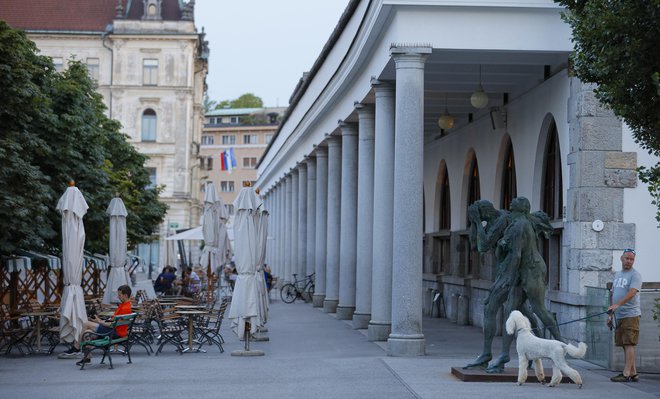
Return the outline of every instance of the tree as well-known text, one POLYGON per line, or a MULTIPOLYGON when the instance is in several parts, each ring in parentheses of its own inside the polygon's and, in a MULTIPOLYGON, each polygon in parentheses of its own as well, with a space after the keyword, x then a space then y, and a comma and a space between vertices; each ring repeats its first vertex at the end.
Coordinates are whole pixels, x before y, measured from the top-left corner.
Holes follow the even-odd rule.
MULTIPOLYGON (((576 0, 556 0, 568 10, 562 15, 573 30, 574 53, 571 59, 576 76, 582 81, 597 84, 595 93, 600 102, 608 107, 630 127, 635 141, 652 155, 660 156, 660 48, 656 45, 660 34, 660 0, 596 0, 592 1, 576 0)), ((639 167, 640 179, 649 184, 649 191, 658 210, 656 218, 660 223, 660 162, 649 168, 639 167)))
POLYGON ((129 242, 134 243, 150 240, 153 229, 163 220, 167 207, 158 200, 159 188, 149 188, 149 173, 144 167, 145 156, 137 152, 120 131, 120 123, 105 116, 105 106, 84 64, 76 60, 70 60, 68 70, 61 74, 54 71, 50 58, 38 56, 36 47, 22 32, 14 30, 0 21, 0 105, 0 121, 2 128, 0 141, 0 196, 4 204, 0 209, 0 253, 7 255, 18 248, 57 251, 61 246, 61 217, 55 208, 58 199, 65 190, 70 180, 74 180, 88 202, 89 208, 84 220, 86 231, 86 249, 96 252, 107 252, 108 218, 105 211, 115 192, 120 193, 126 204, 129 215, 128 220, 129 242))
POLYGON ((56 233, 47 219, 47 204, 57 201, 48 187, 49 178, 33 161, 40 158, 51 157, 52 150, 39 132, 49 132, 55 118, 51 108, 49 94, 43 89, 50 85, 54 75, 54 68, 51 59, 37 55, 37 48, 22 32, 12 29, 4 22, 0 20, 0 104, 0 186, 0 253, 9 253, 19 247, 37 247, 44 244, 44 240, 53 237, 56 233))
POLYGON ((208 93, 205 93, 203 99, 203 106, 204 112, 205 114, 213 110, 214 109, 216 109, 218 104, 217 101, 211 100, 208 95, 208 93))
POLYGON ((238 99, 220 101, 215 107, 215 109, 219 109, 230 108, 234 109, 237 108, 263 108, 263 102, 261 98, 256 96, 251 93, 246 93, 236 98, 238 99))

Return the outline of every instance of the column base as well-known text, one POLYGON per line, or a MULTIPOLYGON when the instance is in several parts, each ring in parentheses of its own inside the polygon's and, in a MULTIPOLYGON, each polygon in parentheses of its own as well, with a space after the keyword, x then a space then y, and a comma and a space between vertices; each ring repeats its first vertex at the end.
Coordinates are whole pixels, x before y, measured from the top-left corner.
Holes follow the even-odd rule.
POLYGON ((337 310, 338 300, 332 300, 324 299, 323 306, 323 311, 326 313, 336 313, 337 310))
POLYGON ((336 307, 337 319, 342 320, 351 320, 353 316, 355 310, 355 306, 342 306, 340 305, 336 307))
POLYGON ((374 341, 387 341, 391 332, 391 324, 375 324, 370 322, 368 326, 368 340, 373 342, 374 341))
POLYGON ((353 325, 353 329, 364 329, 368 328, 369 322, 371 318, 371 314, 359 313, 355 312, 352 319, 353 325))
POLYGON ((313 307, 323 307, 325 295, 323 294, 314 294, 313 297, 312 302, 313 300, 313 307))
POLYGON ((407 357, 416 356, 425 356, 425 340, 423 334, 406 335, 400 334, 390 334, 388 341, 388 355, 391 356, 407 357))

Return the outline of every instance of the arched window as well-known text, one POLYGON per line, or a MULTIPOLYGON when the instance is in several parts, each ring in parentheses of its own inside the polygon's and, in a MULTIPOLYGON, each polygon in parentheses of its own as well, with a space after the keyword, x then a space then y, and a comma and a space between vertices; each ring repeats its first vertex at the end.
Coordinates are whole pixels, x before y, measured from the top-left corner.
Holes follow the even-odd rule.
POLYGON ((146 109, 142 115, 141 136, 141 140, 147 142, 152 142, 156 141, 157 123, 157 117, 155 111, 151 109, 146 109))
POLYGON ((553 223, 554 229, 552 236, 547 240, 542 240, 543 253, 543 257, 546 264, 546 282, 549 289, 560 290, 561 286, 561 263, 563 203, 563 194, 561 162, 561 156, 558 138, 558 132, 554 119, 550 124, 545 148, 542 193, 542 209, 548 216, 553 223))
POLYGON ((451 235, 449 231, 451 227, 451 213, 450 192, 448 170, 445 165, 440 184, 439 226, 440 233, 435 237, 434 248, 434 259, 435 263, 434 270, 435 273, 446 273, 450 271, 450 258, 451 252, 450 239, 451 235))
POLYGON ((516 175, 514 154, 511 142, 509 142, 505 155, 503 172, 502 177, 502 187, 500 209, 509 209, 512 199, 517 196, 517 190, 516 175))
POLYGON ((543 191, 542 195, 543 203, 543 210, 549 217, 552 220, 562 219, 563 207, 563 199, 562 195, 563 189, 562 185, 561 160, 557 129, 554 120, 550 126, 546 147, 544 163, 544 170, 543 191))
POLYGON ((469 176, 468 199, 468 206, 477 200, 481 199, 480 192, 480 188, 479 173, 477 161, 476 157, 473 157, 471 162, 469 176))
MULTIPOLYGON (((482 198, 480 197, 480 183, 478 165, 476 156, 473 156, 470 166, 469 171, 467 206, 482 198)), ((466 236, 465 241, 466 254, 465 265, 465 275, 477 278, 479 273, 480 258, 477 251, 472 251, 466 236)))

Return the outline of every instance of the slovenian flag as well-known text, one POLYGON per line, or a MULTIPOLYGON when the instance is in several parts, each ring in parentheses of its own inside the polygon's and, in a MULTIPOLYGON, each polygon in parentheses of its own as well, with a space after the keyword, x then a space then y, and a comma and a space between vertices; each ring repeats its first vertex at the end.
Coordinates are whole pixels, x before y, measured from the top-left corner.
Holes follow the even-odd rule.
POLYGON ((233 148, 224 151, 220 154, 221 170, 223 171, 227 171, 231 173, 233 169, 237 167, 236 159, 235 157, 233 148))
POLYGON ((220 154, 220 158, 221 170, 223 171, 227 170, 227 167, 225 155, 225 151, 224 151, 220 154))

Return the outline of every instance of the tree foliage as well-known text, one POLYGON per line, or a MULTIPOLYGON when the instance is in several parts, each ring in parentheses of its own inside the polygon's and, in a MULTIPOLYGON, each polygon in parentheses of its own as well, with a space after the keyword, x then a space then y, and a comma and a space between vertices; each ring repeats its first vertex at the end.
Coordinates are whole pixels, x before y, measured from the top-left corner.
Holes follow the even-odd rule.
MULTIPOLYGON (((576 76, 585 82, 598 84, 595 93, 597 98, 630 126, 635 141, 644 149, 656 156, 660 156, 660 48, 657 44, 660 33, 660 0, 596 0, 592 1, 578 0, 556 0, 567 9, 563 18, 572 26, 575 52, 572 57, 573 65, 576 76)), ((640 167, 640 179, 649 183, 649 190, 658 208, 656 219, 660 222, 660 162, 649 168, 640 167)))
POLYGON ((221 101, 216 105, 215 109, 220 109, 229 108, 233 109, 238 108, 263 108, 263 102, 261 98, 251 93, 245 93, 236 99, 230 100, 225 100, 221 101))
POLYGON ((0 253, 10 253, 18 248, 57 251, 61 246, 61 217, 55 208, 58 199, 64 192, 70 180, 74 180, 86 199, 89 209, 83 220, 86 228, 86 249, 95 252, 107 252, 108 234, 107 206, 115 193, 120 193, 130 215, 127 219, 130 244, 150 240, 151 231, 165 218, 166 206, 158 201, 159 188, 149 188, 149 172, 143 167, 146 157, 138 152, 120 131, 120 123, 105 116, 105 106, 84 64, 73 59, 64 73, 55 72, 50 58, 37 55, 37 48, 22 32, 14 30, 4 23, 0 22, 0 99, 0 162, 4 166, 0 171, 0 195, 4 204, 0 209, 0 253))

